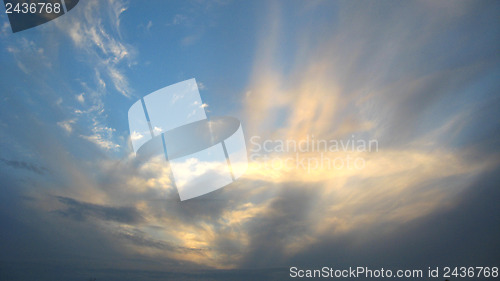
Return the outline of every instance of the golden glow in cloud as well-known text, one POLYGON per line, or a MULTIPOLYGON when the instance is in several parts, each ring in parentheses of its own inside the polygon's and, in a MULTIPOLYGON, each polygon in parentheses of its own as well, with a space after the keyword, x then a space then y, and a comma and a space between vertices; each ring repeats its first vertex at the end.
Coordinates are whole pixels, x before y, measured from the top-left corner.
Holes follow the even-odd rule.
MULTIPOLYGON (((289 193, 306 190, 311 202, 304 212, 305 224, 300 232, 284 233, 282 239, 287 242, 283 250, 285 257, 293 256, 322 238, 375 228, 387 222, 394 227, 431 213, 439 207, 453 204, 454 197, 473 180, 474 176, 488 169, 492 161, 466 161, 464 155, 440 143, 440 131, 422 136, 403 145, 391 145, 389 141, 380 142, 377 151, 296 152, 266 153, 267 158, 253 158, 244 177, 218 193, 220 200, 206 199, 178 203, 163 161, 148 163, 136 169, 129 167, 131 159, 120 165, 102 164, 106 172, 129 169, 131 174, 117 176, 119 190, 111 188, 85 196, 77 193, 79 200, 90 199, 103 204, 116 205, 132 203, 145 219, 135 224, 105 223, 103 227, 126 238, 120 241, 132 252, 157 258, 170 258, 217 268, 235 268, 241 265, 254 243, 250 234, 264 219, 285 217, 276 206, 289 193), (362 167, 347 167, 337 168, 316 162, 322 158, 331 159, 363 159, 362 167), (150 199, 160 195, 167 200, 154 203, 150 199), (299 163, 302 158, 315 161, 304 166, 299 163)), ((297 55, 291 58, 291 69, 284 70, 284 66, 275 59, 280 52, 282 35, 279 8, 270 11, 268 22, 259 42, 252 76, 243 101, 246 118, 245 129, 247 137, 258 136, 262 139, 303 140, 312 135, 322 139, 345 139, 354 135, 369 139, 387 139, 388 125, 383 121, 388 111, 399 111, 399 96, 405 94, 404 88, 391 85, 373 86, 384 74, 376 72, 370 79, 358 81, 350 78, 351 71, 362 58, 364 40, 352 40, 356 45, 344 46, 344 36, 318 39, 317 44, 310 44, 306 30, 298 32, 299 43, 297 55)), ((375 66, 383 70, 390 57, 390 51, 384 50, 377 58, 375 66)), ((428 80, 408 78, 408 87, 415 90, 428 80)), ((185 179, 201 171, 190 171, 186 162, 185 179)), ((78 182, 86 182, 79 174, 74 174, 78 182)), ((359 31, 357 25, 347 31, 359 31)), ((367 62, 366 68, 374 67, 367 62)))

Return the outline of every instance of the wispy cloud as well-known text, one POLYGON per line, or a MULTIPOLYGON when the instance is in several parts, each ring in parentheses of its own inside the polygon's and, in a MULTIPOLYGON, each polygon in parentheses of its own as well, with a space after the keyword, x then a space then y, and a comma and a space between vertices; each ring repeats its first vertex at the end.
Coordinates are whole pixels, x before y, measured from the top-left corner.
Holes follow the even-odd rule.
MULTIPOLYGON (((131 95, 131 89, 125 71, 133 62, 133 48, 122 41, 120 31, 120 16, 127 9, 125 1, 110 1, 101 2, 90 2, 80 3, 78 9, 73 12, 72 16, 57 21, 57 27, 70 38, 76 49, 85 55, 90 67, 95 71, 94 84, 88 81, 82 82, 81 85, 86 94, 84 99, 83 94, 78 95, 77 99, 83 108, 77 108, 73 110, 75 116, 70 120, 75 120, 74 123, 80 123, 84 128, 86 122, 90 127, 91 135, 82 135, 83 138, 106 150, 115 150, 121 146, 115 142, 114 129, 107 126, 107 117, 105 113, 105 106, 103 99, 110 91, 110 85, 119 93, 128 99, 131 95), (106 9, 110 13, 105 13, 106 9)), ((60 122, 67 128, 69 123, 60 122)))
POLYGON ((171 22, 167 23, 167 26, 173 26, 182 24, 186 22, 187 22, 188 19, 189 18, 184 15, 180 14, 176 14, 172 19, 171 22))
POLYGON ((97 118, 94 118, 94 126, 92 129, 93 134, 89 136, 81 135, 81 137, 93 143, 94 143, 100 147, 105 150, 115 150, 121 146, 112 141, 114 132, 117 130, 100 124, 97 120, 97 118))
POLYGON ((65 21, 59 21, 57 26, 70 37, 77 48, 79 48, 87 53, 92 63, 96 65, 100 71, 108 74, 116 90, 126 97, 130 96, 130 89, 124 75, 121 70, 123 61, 127 59, 130 64, 132 57, 132 47, 126 45, 121 41, 119 33, 120 25, 120 16, 126 9, 125 4, 121 1, 109 1, 105 2, 97 2, 81 3, 76 15, 65 21), (109 6, 113 12, 112 17, 106 20, 105 15, 101 11, 103 7, 100 5, 109 6), (109 31, 110 28, 116 33, 114 34, 109 31))
POLYGON ((14 44, 7 47, 7 51, 14 56, 15 59, 20 70, 27 74, 32 74, 33 69, 49 69, 52 67, 52 63, 50 59, 46 56, 44 48, 39 46, 33 41, 27 39, 23 37, 19 38, 15 38, 13 41, 14 44))
POLYGON ((73 123, 74 125, 76 121, 73 119, 69 119, 71 120, 68 120, 57 122, 57 125, 63 129, 69 134, 73 132, 73 123))

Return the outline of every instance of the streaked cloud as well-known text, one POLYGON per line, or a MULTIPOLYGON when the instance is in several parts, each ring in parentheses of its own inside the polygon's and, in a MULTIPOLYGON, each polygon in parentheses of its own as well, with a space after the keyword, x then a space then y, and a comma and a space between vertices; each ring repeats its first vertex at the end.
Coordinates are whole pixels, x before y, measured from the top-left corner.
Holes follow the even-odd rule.
MULTIPOLYGON (((94 68, 95 76, 94 84, 82 83, 82 88, 87 94, 87 103, 82 94, 76 97, 82 108, 74 109, 75 115, 72 119, 74 123, 89 127, 92 134, 83 134, 82 138, 88 140, 104 150, 115 150, 120 147, 113 134, 114 129, 107 126, 105 110, 104 97, 108 95, 109 89, 108 85, 112 85, 117 92, 127 98, 131 97, 131 91, 128 80, 123 71, 132 63, 134 51, 132 47, 124 43, 120 34, 120 16, 127 9, 124 1, 107 1, 105 2, 91 2, 81 3, 73 16, 57 21, 57 27, 69 37, 76 48, 84 53, 89 64, 89 68, 94 68), (107 14, 102 11, 108 9, 113 12, 107 14), (107 79, 108 83, 103 80, 107 79)), ((67 127, 68 123, 60 122, 67 127)))
POLYGON ((61 197, 57 197, 58 201, 64 204, 68 208, 59 210, 58 213, 64 216, 69 217, 73 219, 79 220, 83 220, 89 217, 94 217, 102 220, 109 221, 115 221, 121 223, 136 223, 141 222, 142 218, 139 212, 133 208, 129 207, 122 207, 104 206, 90 203, 80 202, 74 199, 65 197, 61 197))
POLYGON ((8 166, 18 169, 22 169, 30 171, 38 174, 41 175, 45 174, 48 170, 44 167, 39 166, 33 163, 25 162, 26 161, 10 160, 0 158, 0 162, 1 162, 8 166))

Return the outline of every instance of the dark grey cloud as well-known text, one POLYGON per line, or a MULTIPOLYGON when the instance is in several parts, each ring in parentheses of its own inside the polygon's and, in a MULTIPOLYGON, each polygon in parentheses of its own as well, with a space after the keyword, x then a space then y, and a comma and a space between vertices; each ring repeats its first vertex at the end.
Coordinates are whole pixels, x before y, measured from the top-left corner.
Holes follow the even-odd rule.
MULTIPOLYGON (((29 280, 37 276, 37 280, 52 280, 55 272, 70 279, 87 280, 92 277, 102 280, 282 280, 290 280, 288 268, 294 266, 305 268, 316 268, 320 266, 331 266, 337 268, 362 265, 361 266, 392 268, 426 268, 430 266, 496 266, 500 260, 500 216, 500 207, 497 203, 500 193, 498 186, 500 176, 499 168, 481 175, 451 204, 444 204, 437 212, 399 225, 382 225, 376 229, 370 228, 346 235, 321 237, 318 242, 292 256, 284 258, 281 247, 286 244, 286 237, 307 224, 307 204, 314 204, 314 198, 310 198, 310 193, 303 193, 298 189, 283 193, 272 205, 273 212, 268 212, 263 220, 257 220, 250 231, 254 240, 251 244, 256 247, 248 254, 247 262, 241 269, 229 270, 220 270, 194 269, 190 271, 149 270, 145 269, 122 269, 114 267, 97 267, 72 263, 64 264, 14 262, 0 263, 0 280, 29 280), (305 199, 305 205, 297 204, 300 198, 305 199), (272 259, 276 259, 274 267, 269 267, 272 259), (258 235, 259 230, 264 232, 258 235), (263 258, 265 262, 260 263, 263 258)), ((137 243, 162 248, 164 244, 152 243, 138 238, 142 234, 136 233, 133 238, 137 243)), ((476 280, 466 278, 462 280, 476 280)))
POLYGON ((22 169, 36 173, 40 175, 45 174, 48 170, 44 167, 39 166, 35 164, 23 161, 12 160, 8 160, 0 157, 0 161, 9 166, 18 169, 22 169))
MULTIPOLYGON (((283 265, 286 254, 285 255, 286 246, 296 241, 303 235, 310 231, 311 222, 314 218, 311 213, 313 205, 318 199, 318 193, 310 191, 315 188, 310 185, 305 189, 303 185, 297 184, 287 184, 286 186, 282 186, 279 193, 273 200, 266 213, 261 216, 255 217, 253 221, 249 223, 248 232, 251 238, 249 248, 249 252, 244 253, 244 258, 240 266, 244 268, 250 267, 254 268, 271 267, 283 265)), ((319 186, 314 190, 319 191, 319 186)))
POLYGON ((121 207, 107 206, 83 202, 67 197, 58 196, 57 199, 66 206, 66 209, 58 210, 57 213, 76 220, 84 220, 90 217, 108 221, 113 221, 130 224, 135 224, 143 221, 143 218, 139 211, 132 207, 121 207))
POLYGON ((151 238, 145 232, 138 229, 134 229, 125 231, 120 231, 115 235, 119 238, 121 238, 133 243, 134 245, 162 250, 171 251, 169 252, 195 253, 203 255, 205 250, 206 249, 184 247, 163 241, 151 238))
POLYGON ((274 191, 271 188, 268 193, 263 194, 260 198, 253 198, 249 199, 249 195, 257 184, 270 184, 265 182, 260 183, 253 180, 243 178, 233 183, 228 185, 223 188, 195 198, 181 202, 176 189, 172 188, 168 190, 166 195, 167 199, 153 199, 148 201, 148 205, 152 207, 151 211, 153 215, 158 217, 167 216, 184 224, 197 224, 201 222, 207 221, 216 225, 218 221, 225 211, 232 210, 246 202, 250 202, 260 204, 274 191))
POLYGON ((431 214, 399 225, 381 225, 375 228, 362 229, 348 235, 323 237, 319 242, 287 260, 283 265, 294 265, 306 267, 321 265, 340 267, 357 266, 371 266, 401 268, 420 268, 424 269, 430 266, 497 266, 500 261, 500 215, 500 205, 498 205, 500 176, 499 167, 481 175, 460 194, 459 198, 451 202, 443 202, 443 206, 431 214))

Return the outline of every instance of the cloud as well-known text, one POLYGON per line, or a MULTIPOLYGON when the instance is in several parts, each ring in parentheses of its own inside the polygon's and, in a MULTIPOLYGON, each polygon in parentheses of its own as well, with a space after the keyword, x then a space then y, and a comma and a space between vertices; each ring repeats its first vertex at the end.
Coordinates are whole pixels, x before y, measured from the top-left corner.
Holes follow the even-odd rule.
MULTIPOLYGON (((113 133, 114 129, 109 127, 105 110, 104 97, 110 93, 110 86, 125 98, 130 98, 132 92, 126 73, 126 69, 133 65, 134 49, 122 40, 120 32, 120 16, 127 8, 125 2, 111 0, 102 2, 90 2, 80 3, 77 9, 73 12, 71 17, 65 17, 55 21, 56 27, 70 38, 76 50, 84 55, 89 67, 95 72, 94 83, 87 81, 81 82, 81 87, 85 94, 77 95, 77 101, 84 107, 73 109, 74 117, 70 119, 81 125, 82 130, 88 123, 90 132, 82 132, 81 136, 104 150, 116 150, 120 147, 113 133)), ((60 124, 68 127, 69 123, 61 120, 60 124)))
POLYGON ((106 150, 114 150, 119 149, 120 145, 112 141, 113 137, 113 133, 117 130, 116 129, 100 125, 97 121, 94 121, 94 127, 92 130, 93 134, 89 136, 81 135, 82 138, 87 140, 93 143, 106 150))
POLYGON ((34 70, 42 70, 46 72, 48 69, 52 68, 52 64, 51 60, 47 57, 45 53, 45 49, 39 46, 33 41, 27 39, 23 37, 14 37, 10 42, 14 44, 7 47, 7 51, 14 56, 18 67, 21 71, 28 75, 32 75, 34 70))
POLYGON ((167 26, 172 26, 179 25, 183 23, 186 23, 188 19, 187 17, 181 14, 176 14, 173 18, 170 23, 167 23, 167 26))
POLYGON ((125 77, 120 71, 113 67, 109 67, 108 69, 110 78, 114 84, 115 88, 123 95, 127 97, 129 97, 129 87, 127 79, 125 77))
POLYGON ((58 210, 57 212, 62 215, 77 220, 83 220, 89 218, 95 218, 107 221, 115 221, 120 223, 133 224, 140 223, 143 219, 140 213, 135 208, 129 207, 118 207, 106 206, 89 203, 81 202, 71 198, 59 196, 57 198, 59 202, 63 203, 67 208, 63 210, 58 210))
MULTIPOLYGON (((488 263, 498 259, 498 253, 493 250, 500 246, 495 238, 500 232, 499 228, 490 228, 499 218, 489 218, 484 215, 498 210, 498 206, 493 203, 493 198, 498 195, 498 191, 494 187, 494 182, 499 179, 495 172, 489 171, 483 174, 473 182, 456 198, 452 202, 446 201, 434 212, 420 218, 407 221, 401 224, 382 224, 375 228, 366 226, 348 234, 342 235, 323 235, 320 240, 304 249, 300 254, 290 258, 286 263, 299 264, 305 266, 318 264, 322 261, 327 260, 339 267, 362 263, 368 266, 385 266, 389 264, 396 265, 401 263, 413 265, 411 267, 424 269, 430 264, 437 266, 445 266, 451 263, 488 263), (463 255, 463 252, 480 254, 463 255), (470 243, 460 243, 464 239, 470 243)), ((497 171, 498 167, 492 171, 497 171)))
POLYGON ((199 34, 194 34, 186 36, 183 39, 182 37, 181 44, 184 46, 188 46, 192 45, 197 41, 200 39, 201 35, 199 34))
POLYGON ((197 82, 197 85, 200 90, 205 90, 206 88, 205 84, 201 82, 197 82))
MULTIPOLYGON (((494 52, 486 45, 482 51, 460 52, 447 53, 447 45, 435 46, 442 40, 454 40, 461 35, 473 40, 484 41, 483 35, 459 28, 465 7, 461 6, 442 19, 440 12, 429 12, 418 4, 402 7, 380 8, 381 15, 369 13, 367 7, 339 5, 338 21, 331 24, 331 29, 316 30, 314 23, 305 23, 295 30, 300 43, 292 50, 282 31, 285 16, 279 7, 271 7, 258 44, 253 73, 243 101, 246 107, 246 130, 249 136, 259 136, 263 139, 303 140, 310 135, 326 139, 340 139, 353 135, 379 140, 380 152, 361 154, 355 152, 336 153, 331 157, 361 157, 366 160, 366 167, 360 170, 315 168, 311 171, 302 169, 298 166, 273 168, 273 162, 283 162, 296 154, 268 154, 268 159, 251 163, 246 177, 261 185, 277 190, 268 194, 276 204, 269 204, 263 215, 250 224, 250 242, 238 259, 241 267, 280 266, 290 259, 305 261, 309 246, 322 245, 322 239, 339 239, 361 231, 367 235, 378 230, 383 224, 395 227, 410 221, 429 216, 454 200, 467 188, 471 188, 472 180, 482 173, 498 166, 498 161, 489 156, 486 160, 469 157, 477 152, 478 146, 451 147, 446 139, 449 125, 469 123, 468 114, 463 114, 462 110, 481 106, 483 102, 492 103, 491 92, 479 94, 484 98, 472 101, 466 98, 466 86, 478 82, 496 67, 481 54, 494 52), (279 54, 284 51, 293 53, 293 61, 285 63, 279 54), (456 101, 457 95, 473 103, 473 107, 456 101), (427 19, 425 28, 417 23, 422 16, 427 19), (421 27, 429 32, 413 37, 421 27), (286 209, 288 205, 297 207, 297 212, 286 209), (277 209, 282 199, 287 206, 277 209), (441 54, 439 61, 434 59, 435 54, 441 54), (312 27, 318 32, 310 33, 312 27)), ((320 154, 308 152, 299 157, 318 160, 320 154)), ((342 252, 342 244, 331 244, 342 252)), ((482 24, 468 18, 474 26, 482 24)))
POLYGON ((69 120, 68 120, 57 122, 57 125, 63 129, 69 134, 72 133, 73 129, 73 125, 75 122, 75 120, 73 119, 69 120))
POLYGON ((81 103, 82 104, 85 102, 84 93, 82 93, 76 96, 77 101, 81 103))
POLYGON ((82 138, 87 140, 95 144, 99 147, 105 150, 115 150, 119 148, 121 146, 113 142, 108 139, 105 139, 102 135, 98 134, 93 134, 95 135, 85 136, 81 136, 82 138))
POLYGON ((11 31, 10 26, 10 24, 9 23, 5 21, 2 26, 0 30, 1 37, 2 36, 3 36, 9 32, 11 31))
MULTIPOLYGON (((108 66, 98 65, 94 70, 93 82, 82 83, 86 107, 79 112, 89 112, 90 132, 77 132, 71 140, 60 139, 51 126, 30 119, 19 122, 23 130, 16 132, 19 147, 46 160, 45 166, 58 171, 49 182, 19 181, 20 189, 10 175, 4 175, 10 192, 25 190, 30 199, 18 205, 15 196, 3 197, 0 215, 5 223, 6 241, 0 254, 6 256, 29 252, 32 260, 45 261, 47 256, 82 261, 82 268, 89 268, 88 260, 93 260, 119 281, 126 274, 137 274, 139 279, 160 279, 170 275, 177 279, 250 280, 286 279, 288 265, 316 266, 327 262, 338 267, 356 264, 408 265, 487 263, 498 259, 498 220, 486 214, 498 214, 496 184, 499 167, 497 141, 498 100, 494 94, 498 87, 484 82, 483 77, 497 67, 484 60, 499 48, 470 42, 485 42, 490 33, 480 32, 496 14, 479 5, 457 3, 452 10, 449 5, 418 2, 406 5, 361 5, 321 2, 298 10, 305 18, 290 14, 279 6, 271 7, 260 34, 252 75, 242 100, 245 115, 242 121, 247 136, 300 141, 310 135, 324 139, 340 139, 354 135, 362 139, 379 139, 379 150, 375 152, 339 151, 326 156, 333 157, 361 157, 367 162, 364 170, 287 167, 272 168, 272 161, 283 161, 295 153, 270 153, 268 160, 251 161, 247 175, 230 185, 204 196, 181 203, 163 158, 142 164, 130 154, 118 159, 109 156, 81 138, 97 144, 105 150, 116 148, 116 129, 107 125, 103 96, 107 87, 119 85, 120 75, 113 82, 108 66), (295 26, 292 41, 287 40, 290 26, 295 26), (325 11, 329 17, 318 16, 319 11, 325 11)), ((91 46, 90 54, 108 63, 127 79, 120 66, 131 56, 106 36, 112 34, 80 25, 81 34, 71 35, 76 45, 91 46)), ((318 155, 309 151, 298 156, 315 159, 318 155)), ((122 14, 124 6, 116 5, 112 15, 122 14)), ((22 170, 30 165, 17 163, 22 170)), ((87 18, 81 25, 92 24, 87 18)))
POLYGON ((21 169, 33 172, 37 174, 41 175, 45 174, 48 170, 44 167, 41 167, 32 163, 24 162, 25 161, 9 160, 1 158, 0 157, 0 161, 4 163, 4 164, 17 169, 21 169))
POLYGON ((120 15, 127 9, 122 1, 108 1, 102 5, 111 7, 115 12, 109 22, 104 20, 102 13, 98 12, 102 8, 99 3, 82 3, 83 7, 76 11, 79 14, 73 15, 74 21, 70 21, 71 25, 66 22, 58 22, 61 30, 67 33, 77 47, 82 49, 87 52, 95 60, 102 62, 110 62, 115 65, 124 59, 129 58, 130 54, 129 47, 125 46, 117 37, 107 31, 106 26, 110 25, 117 33, 119 29, 120 15))
POLYGON ((108 32, 105 26, 109 25, 119 33, 120 16, 126 9, 125 5, 120 1, 110 1, 102 5, 109 5, 114 12, 112 17, 109 22, 103 22, 102 13, 99 12, 102 3, 81 3, 85 6, 79 8, 78 14, 73 16, 70 22, 62 22, 58 26, 69 35, 76 47, 81 49, 88 53, 89 57, 98 67, 102 72, 107 73, 113 84, 118 92, 127 97, 129 96, 130 89, 124 73, 118 68, 122 61, 131 59, 131 47, 126 45, 117 37, 108 32))

